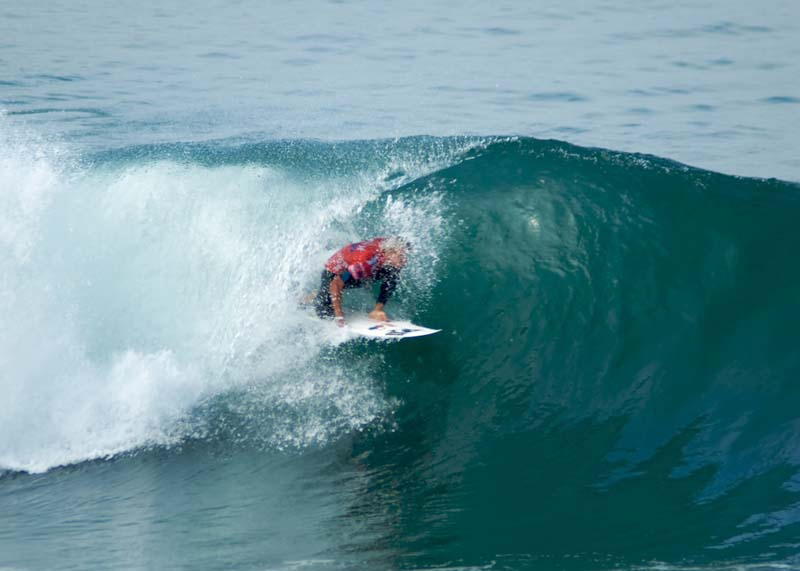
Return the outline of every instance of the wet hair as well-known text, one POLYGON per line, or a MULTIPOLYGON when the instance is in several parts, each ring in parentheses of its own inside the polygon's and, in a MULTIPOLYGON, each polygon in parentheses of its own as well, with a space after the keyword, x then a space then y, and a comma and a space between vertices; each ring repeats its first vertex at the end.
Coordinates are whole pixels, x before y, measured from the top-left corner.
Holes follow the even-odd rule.
POLYGON ((386 250, 402 250, 409 251, 413 248, 411 242, 400 236, 393 236, 385 239, 382 244, 381 249, 385 251, 386 250))

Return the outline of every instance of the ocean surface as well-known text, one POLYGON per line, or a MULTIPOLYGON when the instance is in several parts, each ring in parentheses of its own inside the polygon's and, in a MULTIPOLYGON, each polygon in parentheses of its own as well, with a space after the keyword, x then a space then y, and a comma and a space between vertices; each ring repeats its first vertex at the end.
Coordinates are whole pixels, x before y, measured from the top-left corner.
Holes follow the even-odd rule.
MULTIPOLYGON (((20 3, 0 0, 0 570, 537 570, 768 571, 800 568, 800 153, 800 4, 795 1, 736 2, 404 2, 105 2, 86 0, 20 3), (388 314, 444 330, 433 336, 399 342, 345 341, 323 323, 308 319, 297 300, 315 288, 325 258, 344 244, 380 235, 405 235, 415 246, 388 314)), ((375 292, 347 291, 345 305, 350 313, 369 309, 375 292)))

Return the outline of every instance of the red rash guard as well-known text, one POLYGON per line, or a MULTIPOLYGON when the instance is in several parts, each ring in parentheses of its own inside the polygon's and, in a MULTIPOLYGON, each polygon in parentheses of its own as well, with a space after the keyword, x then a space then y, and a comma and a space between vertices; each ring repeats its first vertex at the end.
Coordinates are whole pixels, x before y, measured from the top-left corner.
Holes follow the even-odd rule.
POLYGON ((347 271, 354 280, 368 279, 372 278, 378 270, 382 268, 384 260, 380 252, 380 247, 385 238, 376 238, 372 240, 351 244, 346 246, 330 257, 325 265, 325 269, 335 274, 342 274, 347 271))

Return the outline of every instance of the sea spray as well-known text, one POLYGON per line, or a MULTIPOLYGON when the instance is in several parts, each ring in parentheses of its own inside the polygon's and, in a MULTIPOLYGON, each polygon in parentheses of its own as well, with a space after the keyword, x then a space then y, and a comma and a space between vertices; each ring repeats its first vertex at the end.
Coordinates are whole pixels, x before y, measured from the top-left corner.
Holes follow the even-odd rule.
POLYGON ((395 157, 384 146, 377 154, 392 157, 363 165, 345 155, 336 178, 321 179, 312 171, 250 150, 243 161, 241 148, 210 156, 190 147, 179 161, 171 149, 121 152, 113 159, 66 162, 43 140, 30 149, 12 141, 3 151, 5 212, 2 302, 6 321, 1 347, 5 395, 0 422, 0 465, 11 470, 41 471, 56 466, 157 445, 169 445, 217 432, 214 417, 201 414, 229 395, 237 410, 248 409, 256 441, 279 447, 324 443, 327 437, 372 421, 388 404, 365 369, 318 358, 319 351, 330 343, 305 323, 296 301, 317 285, 318 271, 330 250, 344 243, 384 233, 403 234, 417 245, 403 290, 418 306, 435 284, 437 250, 444 232, 441 197, 434 194, 396 199, 382 194, 478 143, 470 141, 395 157), (331 390, 341 396, 325 402, 326 411, 310 434, 308 423, 331 390), (267 427, 255 412, 261 406, 261 415, 277 419, 267 427), (293 409, 281 418, 280 407, 293 409))

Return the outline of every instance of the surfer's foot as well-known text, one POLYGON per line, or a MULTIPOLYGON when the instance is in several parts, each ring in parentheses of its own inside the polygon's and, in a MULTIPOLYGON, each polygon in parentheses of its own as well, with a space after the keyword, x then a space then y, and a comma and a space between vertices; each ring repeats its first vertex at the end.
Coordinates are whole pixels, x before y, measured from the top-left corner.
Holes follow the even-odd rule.
POLYGON ((300 303, 302 305, 310 305, 313 301, 315 297, 316 293, 314 292, 310 292, 301 298, 300 303))
POLYGON ((368 315, 369 318, 376 321, 387 321, 387 318, 386 313, 380 310, 372 310, 368 315))

